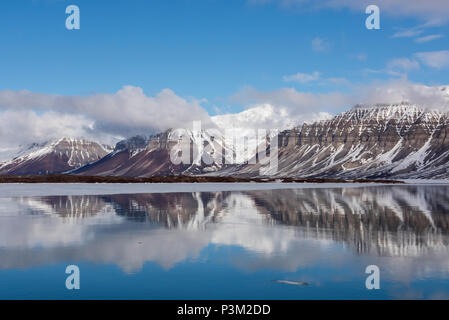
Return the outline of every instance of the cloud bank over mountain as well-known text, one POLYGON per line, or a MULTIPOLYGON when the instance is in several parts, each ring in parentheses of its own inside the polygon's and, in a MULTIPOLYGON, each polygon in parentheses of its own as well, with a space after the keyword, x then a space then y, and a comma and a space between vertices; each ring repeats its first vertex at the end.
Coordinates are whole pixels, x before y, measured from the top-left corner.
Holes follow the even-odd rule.
POLYGON ((37 140, 67 136, 81 136, 102 139, 108 136, 120 138, 144 132, 149 133, 162 131, 172 127, 183 127, 195 120, 200 120, 206 124, 211 123, 208 114, 197 100, 188 100, 178 96, 171 89, 165 89, 154 96, 147 96, 140 87, 125 86, 114 94, 97 94, 89 96, 67 96, 43 94, 24 90, 18 91, 4 90, 0 92, 0 143, 4 144, 12 141, 16 142, 24 142, 31 137, 37 140))
POLYGON ((112 144, 117 140, 137 134, 146 134, 160 132, 170 128, 192 128, 192 121, 201 121, 203 128, 216 126, 220 128, 271 129, 285 129, 302 124, 328 118, 357 104, 397 103, 403 101, 408 101, 428 108, 449 111, 449 88, 440 86, 427 86, 411 82, 404 78, 383 82, 374 82, 368 85, 350 85, 351 91, 347 93, 337 91, 325 93, 302 92, 294 88, 282 88, 270 91, 264 91, 249 87, 243 89, 231 97, 230 101, 244 107, 241 112, 210 116, 200 99, 187 99, 179 96, 169 89, 165 89, 153 96, 146 95, 141 87, 125 86, 114 94, 96 94, 88 96, 69 96, 45 94, 23 90, 19 91, 7 90, 0 91, 0 151, 22 144, 47 141, 51 139, 63 137, 82 137, 112 144))
POLYGON ((429 110, 438 110, 444 112, 449 112, 449 86, 428 86, 421 84, 409 82, 405 77, 400 79, 385 81, 376 81, 368 85, 364 85, 358 86, 356 90, 357 94, 353 97, 361 104, 371 105, 378 104, 387 104, 403 102, 407 102, 414 104, 429 110))

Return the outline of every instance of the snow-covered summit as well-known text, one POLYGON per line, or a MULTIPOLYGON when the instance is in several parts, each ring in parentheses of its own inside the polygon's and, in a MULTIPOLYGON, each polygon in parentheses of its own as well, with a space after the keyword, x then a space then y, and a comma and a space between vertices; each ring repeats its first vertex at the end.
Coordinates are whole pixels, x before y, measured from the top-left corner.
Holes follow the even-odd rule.
POLYGON ((90 141, 83 139, 65 138, 62 138, 44 143, 34 143, 18 151, 12 160, 7 161, 0 164, 0 174, 32 174, 59 173, 74 169, 99 159, 103 157, 110 152, 107 147, 96 142, 90 141))

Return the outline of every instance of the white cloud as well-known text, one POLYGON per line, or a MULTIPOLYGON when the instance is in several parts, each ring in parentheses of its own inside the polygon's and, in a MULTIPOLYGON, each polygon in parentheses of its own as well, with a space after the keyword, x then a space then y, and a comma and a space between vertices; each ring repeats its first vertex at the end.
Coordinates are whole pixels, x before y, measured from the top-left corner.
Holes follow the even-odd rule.
MULTIPOLYGON (((281 128, 283 123, 293 123, 297 125, 307 122, 315 121, 321 117, 346 109, 352 102, 349 96, 340 92, 318 93, 300 92, 293 88, 284 88, 272 91, 262 91, 249 87, 239 92, 232 97, 232 100, 243 105, 249 105, 253 107, 248 110, 256 111, 256 107, 264 106, 270 110, 273 110, 273 113, 267 111, 265 114, 270 114, 263 123, 270 128, 281 128)), ((264 127, 257 124, 255 125, 258 127, 264 127)))
POLYGON ((321 75, 320 72, 315 71, 311 74, 301 73, 293 74, 295 75, 284 76, 283 79, 286 82, 290 82, 294 81, 302 83, 305 83, 318 80, 319 79, 321 75))
POLYGON ((407 58, 395 58, 397 59, 390 60, 387 64, 387 69, 389 73, 394 74, 398 72, 399 71, 409 71, 417 69, 419 69, 419 63, 415 60, 411 60, 407 58))
MULTIPOLYGON (((381 13, 386 13, 393 16, 413 17, 422 19, 427 21, 431 21, 435 24, 438 22, 447 21, 449 16, 449 7, 447 4, 447 0, 430 0, 426 1, 418 0, 377 0, 375 4, 381 9, 381 13)), ((347 7, 356 10, 360 10, 373 3, 372 0, 360 0, 356 1, 350 0, 326 0, 321 2, 325 2, 327 6, 340 7, 347 7)))
POLYGON ((317 52, 326 52, 329 46, 326 40, 316 37, 312 40, 312 49, 317 52))
POLYGON ((387 62, 385 67, 381 69, 370 69, 368 68, 364 69, 364 73, 377 74, 386 74, 397 77, 398 76, 402 76, 406 75, 406 73, 410 71, 419 69, 420 65, 418 61, 411 59, 403 57, 404 58, 396 58, 391 60, 387 62))
POLYGON ((429 28, 439 27, 443 24, 441 20, 430 20, 426 22, 411 28, 406 29, 402 28, 391 36, 393 38, 415 38, 414 42, 420 43, 430 41, 443 36, 441 35, 435 35, 421 36, 425 31, 425 30, 429 28))
POLYGON ((25 110, 7 110, 0 112, 0 144, 2 148, 15 147, 19 145, 26 144, 33 142, 41 142, 56 138, 66 137, 84 137, 88 138, 93 128, 94 122, 81 115, 66 114, 50 111, 38 114, 30 110, 25 110))
POLYGON ((166 88, 154 96, 146 96, 141 88, 129 86, 125 86, 115 94, 97 94, 89 96, 71 96, 51 95, 25 91, 16 91, 6 90, 0 91, 0 121, 1 143, 5 144, 9 140, 13 141, 29 139, 33 142, 57 136, 87 136, 101 138, 108 135, 124 137, 140 133, 160 132, 169 128, 185 127, 195 120, 201 120, 205 126, 212 124, 209 116, 197 100, 189 101, 176 95, 172 90, 166 88))
POLYGON ((442 34, 432 34, 434 35, 429 35, 417 38, 414 41, 417 43, 423 43, 428 42, 444 37, 442 34))
POLYGON ((416 57, 424 64, 430 67, 436 68, 438 69, 449 68, 449 50, 442 50, 444 51, 422 52, 416 53, 416 57))
MULTIPOLYGON (((449 8, 447 0, 430 0, 426 1, 420 0, 378 0, 374 2, 381 10, 381 14, 385 13, 392 16, 412 17, 431 22, 434 24, 447 22, 449 19, 449 8)), ((372 0, 291 0, 254 0, 249 1, 256 4, 277 3, 281 6, 289 8, 293 7, 297 7, 301 9, 301 11, 308 10, 315 10, 331 8, 348 8, 355 11, 364 13, 364 9, 369 5, 373 4, 372 0)))
MULTIPOLYGON (((328 117, 333 114, 346 110, 356 104, 394 103, 408 101, 430 108, 448 111, 449 88, 442 92, 442 87, 430 87, 410 82, 405 78, 384 82, 375 82, 368 85, 355 86, 341 78, 330 78, 324 80, 336 83, 347 83, 351 93, 334 92, 322 93, 301 92, 291 88, 284 88, 272 91, 262 91, 251 88, 247 88, 234 95, 231 100, 244 106, 248 106, 246 110, 238 113, 216 116, 211 118, 196 100, 188 101, 176 95, 172 91, 167 89, 153 97, 146 96, 140 88, 126 87, 114 94, 100 94, 83 97, 48 95, 26 91, 0 91, 0 150, 32 142, 41 142, 65 136, 72 137, 84 137, 106 142, 110 139, 137 133, 145 133, 151 131, 160 131, 172 127, 190 127, 193 120, 201 120, 203 128, 216 124, 221 128, 234 127, 250 128, 283 129, 328 117)), ((397 59, 390 64, 404 69, 417 67, 412 60, 397 59)), ((438 60, 429 60, 433 63, 438 60)))
POLYGON ((240 123, 246 126, 258 128, 284 128, 292 125, 299 125, 305 122, 311 122, 346 110, 357 104, 375 105, 381 103, 399 103, 405 101, 430 109, 437 109, 445 112, 449 110, 449 87, 437 86, 427 86, 411 82, 404 78, 387 81, 373 82, 367 85, 350 85, 351 93, 334 92, 324 93, 314 93, 300 92, 292 88, 285 88, 273 91, 260 91, 253 88, 248 88, 234 95, 233 100, 246 105, 253 105, 249 109, 239 114, 226 115, 227 124, 240 123))
POLYGON ((354 88, 355 93, 352 99, 358 103, 370 105, 387 103, 388 104, 406 101, 428 109, 433 109, 445 112, 449 111, 449 86, 428 86, 421 84, 411 82, 404 78, 387 81, 376 81, 368 85, 364 85, 354 88))
POLYGON ((425 30, 415 28, 411 28, 411 29, 402 30, 398 31, 392 35, 392 38, 408 38, 415 37, 421 35, 424 31, 425 30))
POLYGON ((216 123, 218 127, 226 129, 234 128, 247 129, 277 129, 281 130, 288 129, 306 122, 312 122, 331 117, 330 113, 311 110, 301 113, 295 113, 293 109, 285 106, 277 106, 266 103, 262 104, 254 105, 248 109, 238 113, 220 115, 212 117, 212 120, 216 123))

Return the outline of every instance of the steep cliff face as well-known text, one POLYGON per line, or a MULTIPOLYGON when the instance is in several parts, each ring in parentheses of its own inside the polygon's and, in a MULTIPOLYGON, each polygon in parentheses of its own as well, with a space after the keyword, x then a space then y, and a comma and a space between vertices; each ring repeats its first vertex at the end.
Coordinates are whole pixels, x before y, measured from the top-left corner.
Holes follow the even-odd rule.
MULTIPOLYGON (((313 177, 366 178, 394 177, 399 178, 442 178, 449 177, 449 138, 447 134, 449 126, 448 116, 440 112, 425 110, 413 105, 403 103, 394 105, 378 105, 370 107, 357 106, 350 110, 340 114, 329 120, 306 124, 301 127, 281 132, 278 137, 279 145, 279 162, 278 171, 273 174, 279 176, 313 177)), ((260 165, 243 165, 232 169, 234 174, 249 175, 258 175, 264 172, 264 167, 260 165)))
POLYGON ((22 175, 45 174, 53 174, 66 172, 80 167, 84 165, 98 160, 102 158, 110 152, 107 148, 95 142, 86 140, 78 139, 63 138, 58 140, 42 144, 34 144, 22 152, 13 159, 4 163, 0 164, 0 174, 22 175))
POLYGON ((405 104, 388 106, 377 106, 370 108, 357 107, 336 117, 331 120, 303 126, 298 137, 298 143, 294 148, 297 153, 298 160, 293 168, 304 174, 310 175, 368 177, 396 176, 416 171, 430 165, 431 160, 448 150, 434 150, 445 142, 434 141, 434 134, 441 136, 440 132, 445 129, 447 122, 447 117, 440 113, 427 111, 405 104))

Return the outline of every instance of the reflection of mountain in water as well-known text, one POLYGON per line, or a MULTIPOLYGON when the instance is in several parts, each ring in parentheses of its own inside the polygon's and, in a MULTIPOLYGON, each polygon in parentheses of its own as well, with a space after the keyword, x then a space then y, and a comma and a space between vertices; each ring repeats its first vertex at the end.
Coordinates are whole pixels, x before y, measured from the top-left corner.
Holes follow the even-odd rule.
POLYGON ((215 222, 223 208, 225 198, 231 193, 228 192, 201 193, 197 192, 193 193, 144 194, 93 196, 49 196, 37 198, 20 198, 21 203, 31 207, 33 213, 39 213, 54 214, 66 218, 85 218, 97 215, 109 209, 119 216, 135 221, 155 223, 168 228, 193 228, 198 227, 202 228, 209 222, 215 222))
POLYGON ((47 214, 56 214, 65 218, 85 218, 96 215, 108 209, 107 203, 100 197, 88 195, 86 196, 49 196, 38 198, 22 198, 22 202, 27 203, 31 207, 41 209, 37 211, 46 211, 47 214), (36 204, 40 201, 40 205, 36 204))
POLYGON ((293 190, 252 192, 248 193, 254 200, 260 211, 270 216, 281 224, 304 227, 306 231, 306 236, 316 238, 329 238, 333 240, 342 241, 354 246, 357 252, 375 252, 380 255, 416 255, 430 248, 445 248, 449 247, 447 235, 449 231, 449 188, 440 186, 428 187, 411 186, 403 187, 379 187, 320 189, 297 189, 293 190))
POLYGON ((117 214, 128 218, 160 224, 168 228, 204 228, 207 223, 213 223, 220 214, 225 203, 225 199, 231 192, 196 193, 183 193, 149 194, 119 195, 102 196, 102 200, 113 204, 117 214))
POLYGON ((354 247, 358 253, 373 253, 378 255, 407 256, 421 255, 429 250, 449 249, 448 237, 449 229, 449 187, 441 186, 394 186, 392 187, 369 187, 351 188, 272 190, 237 193, 225 192, 195 193, 144 194, 124 195, 49 197, 38 198, 53 212, 64 217, 86 217, 103 211, 108 208, 120 216, 137 221, 154 223, 170 229, 205 229, 208 225, 226 223, 232 215, 232 224, 251 223, 240 212, 249 208, 254 218, 268 226, 275 224, 300 227, 301 232, 296 233, 306 238, 340 241, 354 247))

